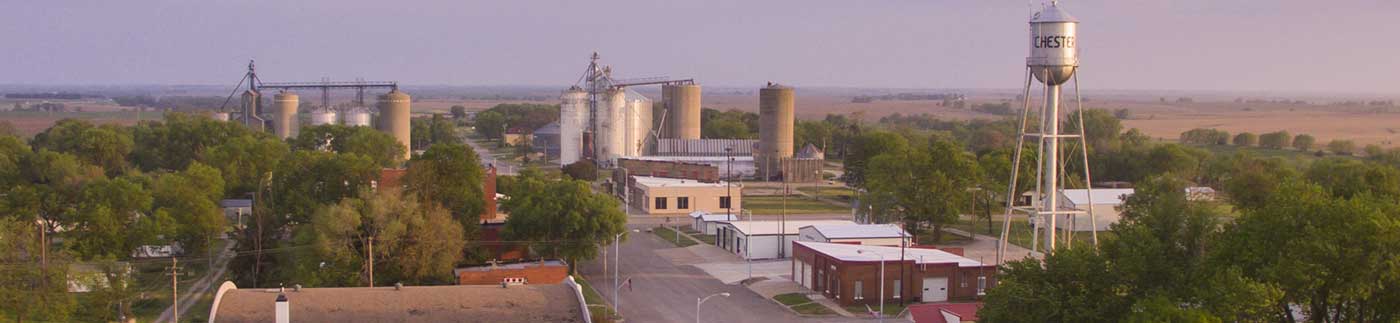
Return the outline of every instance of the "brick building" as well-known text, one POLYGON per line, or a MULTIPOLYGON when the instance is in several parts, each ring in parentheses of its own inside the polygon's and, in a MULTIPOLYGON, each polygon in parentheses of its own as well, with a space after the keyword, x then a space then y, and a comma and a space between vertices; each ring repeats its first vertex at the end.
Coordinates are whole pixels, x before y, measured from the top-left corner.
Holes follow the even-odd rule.
POLYGON ((495 264, 458 268, 453 270, 458 285, 498 285, 504 282, 523 284, 559 284, 568 276, 568 264, 560 260, 542 260, 505 264, 495 264))
POLYGON ((619 158, 618 163, 621 168, 627 170, 627 175, 686 179, 710 183, 718 182, 720 178, 719 167, 698 163, 678 161, 646 160, 619 158))
POLYGON ((877 305, 880 298, 880 280, 879 271, 882 260, 885 264, 884 282, 885 300, 890 301, 901 299, 920 302, 942 302, 980 299, 996 282, 997 267, 941 250, 920 248, 903 248, 895 247, 873 246, 797 241, 793 245, 792 278, 801 285, 832 299, 843 306, 861 304, 877 305))

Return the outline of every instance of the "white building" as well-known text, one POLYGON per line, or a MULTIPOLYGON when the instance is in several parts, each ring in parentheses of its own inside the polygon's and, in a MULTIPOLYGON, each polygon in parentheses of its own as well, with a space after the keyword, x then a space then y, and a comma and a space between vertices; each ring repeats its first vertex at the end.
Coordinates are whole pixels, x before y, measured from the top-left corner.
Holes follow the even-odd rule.
POLYGON ((909 246, 911 235, 895 224, 819 224, 806 226, 799 228, 799 241, 804 241, 881 246, 909 246))
POLYGON ((703 211, 697 211, 693 212, 689 215, 693 220, 692 226, 693 230, 708 235, 715 235, 720 222, 733 221, 738 220, 738 209, 735 212, 726 214, 725 212, 715 213, 711 213, 703 211))
POLYGON ((719 222, 717 226, 715 244, 725 250, 729 251, 747 259, 762 259, 785 258, 791 255, 792 242, 798 240, 798 234, 801 227, 816 225, 851 225, 855 222, 843 220, 799 220, 795 221, 735 221, 719 222))
POLYGON ((1063 215, 1058 217, 1055 224, 1056 228, 1064 230, 1083 231, 1107 231, 1110 225, 1118 222, 1121 218, 1121 212, 1119 208, 1129 196, 1134 194, 1134 189, 1092 189, 1092 196, 1087 189, 1065 189, 1062 195, 1061 202, 1064 208, 1082 211, 1086 212, 1078 215, 1063 215), (1096 221, 1091 221, 1088 212, 1092 208, 1096 221))

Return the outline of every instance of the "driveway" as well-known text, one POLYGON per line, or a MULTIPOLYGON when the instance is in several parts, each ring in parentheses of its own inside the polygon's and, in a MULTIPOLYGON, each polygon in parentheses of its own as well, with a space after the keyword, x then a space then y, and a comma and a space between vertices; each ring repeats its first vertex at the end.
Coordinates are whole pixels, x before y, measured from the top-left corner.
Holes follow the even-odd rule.
MULTIPOLYGON (((624 280, 630 277, 632 282, 631 288, 623 287, 619 294, 619 311, 628 322, 694 322, 696 313, 695 304, 698 298, 722 292, 729 292, 731 297, 715 297, 708 300, 701 309, 703 322, 869 322, 865 320, 836 317, 804 318, 787 311, 774 302, 740 285, 725 284, 695 266, 674 264, 671 259, 698 259, 696 255, 682 255, 689 250, 677 248, 652 234, 644 231, 634 234, 621 245, 621 258, 620 275, 624 280)), ((593 284, 605 299, 611 301, 613 297, 611 271, 603 276, 602 259, 582 262, 577 270, 593 284)), ((618 264, 610 263, 609 272, 618 264)), ((641 229, 643 225, 635 225, 630 228, 641 229)))

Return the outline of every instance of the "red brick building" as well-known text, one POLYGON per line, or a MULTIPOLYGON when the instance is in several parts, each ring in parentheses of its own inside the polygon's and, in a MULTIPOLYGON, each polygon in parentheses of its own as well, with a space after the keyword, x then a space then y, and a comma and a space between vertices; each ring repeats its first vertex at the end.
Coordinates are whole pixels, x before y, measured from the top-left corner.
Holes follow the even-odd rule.
POLYGON ((458 280, 457 285, 497 285, 507 282, 522 284, 560 284, 568 275, 568 265, 561 260, 543 260, 504 264, 496 264, 458 268, 453 271, 458 280))
POLYGON ((829 297, 841 305, 878 304, 881 284, 879 272, 883 255, 885 271, 883 283, 886 301, 945 302, 952 300, 978 300, 996 283, 996 267, 941 250, 920 248, 903 248, 901 261, 901 247, 855 245, 801 241, 794 241, 792 251, 792 279, 805 287, 829 297))
POLYGON ((687 179, 710 183, 718 182, 720 179, 719 168, 705 164, 676 161, 666 161, 631 159, 618 159, 619 166, 627 171, 627 175, 687 179))

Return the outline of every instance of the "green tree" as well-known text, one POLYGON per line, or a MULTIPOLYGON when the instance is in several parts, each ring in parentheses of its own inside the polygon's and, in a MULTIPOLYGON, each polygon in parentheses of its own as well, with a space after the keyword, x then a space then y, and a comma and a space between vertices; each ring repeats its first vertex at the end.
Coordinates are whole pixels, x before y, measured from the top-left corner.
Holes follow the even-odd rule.
POLYGON ((531 248, 536 254, 551 257, 561 257, 567 260, 571 267, 571 273, 577 261, 592 259, 598 255, 598 247, 612 242, 614 236, 625 232, 626 217, 622 211, 617 200, 605 194, 595 193, 585 182, 573 180, 547 181, 534 175, 521 178, 514 195, 502 204, 511 215, 506 221, 503 234, 507 239, 529 241, 531 248))
POLYGON ((848 185, 857 188, 865 188, 865 178, 866 166, 870 159, 882 154, 903 152, 908 149, 909 144, 907 140, 900 136, 891 132, 871 131, 854 138, 844 164, 845 172, 843 176, 848 185))
POLYGON ((586 181, 592 181, 597 180, 598 174, 596 165, 590 160, 580 160, 565 166, 562 171, 567 176, 572 179, 586 181))
POLYGON ((405 147, 389 134, 367 127, 356 127, 330 124, 302 128, 295 139, 290 140, 292 150, 326 150, 343 154, 354 154, 367 157, 380 167, 397 167, 403 160, 403 155, 405 147))
POLYGON ((473 122, 474 127, 476 132, 489 139, 501 139, 507 126, 506 121, 506 117, 500 113, 495 111, 485 111, 477 114, 473 122))
POLYGON ((71 250, 81 259, 126 258, 140 244, 154 242, 147 239, 141 239, 132 235, 136 230, 132 230, 138 220, 148 217, 143 213, 150 209, 152 202, 151 193, 136 183, 123 178, 112 179, 98 178, 82 186, 81 201, 70 224, 70 230, 64 233, 66 247, 71 250))
POLYGON ((932 139, 927 146, 919 149, 883 154, 870 160, 866 183, 871 196, 879 198, 872 201, 881 201, 894 204, 880 206, 899 215, 906 223, 905 228, 917 236, 924 226, 932 227, 934 241, 941 241, 942 227, 957 221, 958 216, 964 213, 971 201, 970 191, 981 177, 972 156, 951 140, 932 139))
POLYGON ((1341 155, 1345 155, 1349 156, 1354 154, 1356 149, 1356 145, 1353 141, 1349 140, 1333 140, 1328 143, 1327 148, 1335 154, 1341 155))
POLYGON ((68 262, 62 259, 63 254, 52 251, 46 266, 41 264, 41 241, 33 221, 7 216, 0 216, 0 263, 5 264, 0 266, 0 311, 16 322, 35 321, 46 321, 59 322, 70 321, 76 305, 74 294, 67 292, 68 262))
POLYGON ((1043 260, 1029 259, 1006 262, 997 277, 997 285, 988 291, 984 301, 984 306, 978 313, 979 319, 989 322, 1117 322, 1130 312, 1132 301, 1118 292, 1120 284, 1111 270, 1110 262, 1091 248, 1059 249, 1043 260))
POLYGON ((296 151, 278 165, 271 175, 271 191, 267 199, 271 202, 276 213, 269 216, 275 219, 286 219, 293 223, 306 223, 314 212, 322 205, 335 203, 343 198, 352 197, 361 189, 368 189, 371 181, 378 178, 379 168, 370 158, 356 154, 338 154, 320 151, 296 151))
POLYGON ((297 242, 313 246, 307 252, 309 257, 301 257, 294 272, 298 280, 316 286, 359 286, 371 283, 381 285, 397 282, 412 284, 450 283, 452 267, 462 258, 462 250, 466 243, 461 226, 455 224, 446 210, 430 205, 421 205, 411 199, 401 198, 399 190, 388 189, 377 192, 361 191, 356 198, 347 198, 333 205, 327 205, 316 212, 310 224, 298 230, 297 242), (369 257, 373 253, 373 282, 369 281, 369 257))
POLYGON ((20 158, 25 155, 31 153, 31 149, 18 137, 6 135, 0 135, 0 192, 5 191, 14 186, 24 183, 21 177, 20 162, 20 158))
POLYGON ((270 137, 240 136, 232 138, 208 150, 205 156, 208 164, 217 168, 224 177, 226 186, 227 196, 243 196, 256 190, 259 184, 289 153, 289 146, 283 141, 270 137))
POLYGON ((1400 318, 1400 309, 1390 305, 1400 300, 1400 264, 1393 260, 1400 257, 1400 227, 1394 203, 1367 197, 1347 199, 1330 195, 1322 187, 1294 180, 1287 182, 1260 207, 1246 210, 1227 231, 1219 245, 1222 251, 1215 254, 1219 262, 1232 264, 1241 268, 1244 275, 1280 287, 1284 296, 1274 303, 1275 320, 1295 321, 1289 304, 1298 305, 1313 322, 1360 322, 1393 321, 1400 318))
POLYGON ((748 126, 741 120, 729 118, 719 118, 703 124, 702 129, 702 134, 704 138, 711 139, 751 139, 756 136, 749 131, 748 126))
POLYGON ((1236 135, 1233 140, 1233 144, 1236 146, 1247 147, 1252 147, 1258 145, 1258 136, 1252 133, 1248 132, 1243 132, 1236 135))
POLYGON ((1273 149, 1283 149, 1292 146, 1294 138, 1288 131, 1277 131, 1275 132, 1265 133, 1259 137, 1259 142, 1261 147, 1273 149))
POLYGON ((1301 151, 1307 151, 1312 149, 1316 144, 1316 140, 1313 136, 1306 134, 1298 134, 1294 139, 1293 143, 1293 147, 1301 151))
POLYGON ((794 147, 795 151, 799 149, 807 144, 811 144, 822 149, 824 153, 833 141, 834 126, 823 121, 797 121, 795 125, 794 138, 794 147))
POLYGON ((460 120, 465 119, 467 116, 466 107, 459 105, 454 105, 449 109, 453 119, 460 120))
POLYGON ((133 140, 130 134, 123 129, 113 125, 94 126, 86 121, 75 119, 64 119, 59 121, 53 126, 35 136, 33 140, 33 147, 72 154, 87 164, 95 165, 103 168, 108 175, 121 174, 127 168, 127 156, 133 149, 133 140))
POLYGON ((1308 165, 1304 172, 1304 176, 1307 180, 1320 186, 1332 194, 1344 198, 1353 198, 1365 195, 1395 201, 1400 201, 1400 169, 1386 165, 1365 162, 1348 158, 1334 157, 1317 160, 1308 165))
POLYGON ((144 121, 130 128, 135 145, 130 154, 131 161, 141 169, 146 171, 161 170, 181 170, 187 168, 189 163, 196 161, 202 161, 205 151, 211 147, 217 146, 233 138, 247 135, 263 137, 270 136, 266 133, 254 132, 237 123, 214 120, 205 116, 180 113, 165 113, 163 121, 144 121))
POLYGON ((156 181, 153 192, 156 213, 164 213, 174 218, 180 225, 175 238, 187 252, 202 254, 207 251, 211 241, 223 232, 226 224, 224 215, 217 203, 223 195, 224 182, 223 177, 217 169, 196 162, 190 164, 188 168, 180 172, 162 175, 156 181))
MULTIPOLYGON (((1090 149, 1107 149, 1116 142, 1123 130, 1120 120, 1112 112, 1102 109, 1088 109, 1083 112, 1085 140, 1089 143, 1090 149)), ((1079 124, 1079 114, 1070 114, 1068 122, 1064 125, 1065 133, 1077 133, 1079 124)))
POLYGON ((435 205, 448 210, 453 217, 458 220, 468 233, 474 233, 479 224, 479 216, 484 212, 483 187, 484 172, 480 162, 473 149, 461 144, 435 144, 422 154, 410 161, 408 171, 405 177, 406 192, 415 196, 420 204, 435 205))

